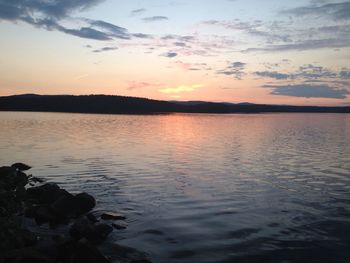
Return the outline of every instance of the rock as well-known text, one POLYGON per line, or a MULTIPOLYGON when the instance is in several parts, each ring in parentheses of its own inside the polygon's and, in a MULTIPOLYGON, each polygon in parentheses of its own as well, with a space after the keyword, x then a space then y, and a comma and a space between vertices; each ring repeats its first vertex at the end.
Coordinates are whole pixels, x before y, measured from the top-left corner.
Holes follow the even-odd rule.
POLYGON ((112 227, 106 224, 99 224, 93 225, 86 216, 77 220, 76 221, 71 227, 69 231, 71 237, 72 237, 77 240, 82 239, 80 238, 85 238, 91 242, 94 243, 99 243, 105 239, 106 239, 109 234, 113 231, 112 227))
POLYGON ((113 223, 112 224, 112 225, 115 229, 122 230, 127 228, 127 225, 121 224, 117 223, 119 224, 113 223))
POLYGON ((24 263, 47 263, 52 262, 49 258, 33 248, 21 248, 23 249, 19 249, 13 250, 5 254, 5 262, 24 263))
POLYGON ((88 212, 94 208, 96 204, 96 201, 94 197, 86 193, 80 193, 75 196, 75 203, 77 207, 77 210, 78 214, 83 214, 88 212))
POLYGON ((106 220, 124 220, 127 218, 124 215, 116 213, 108 212, 104 212, 106 213, 101 214, 101 219, 106 220))
POLYGON ((35 210, 35 212, 34 217, 37 224, 40 225, 49 222, 53 222, 58 221, 58 220, 55 214, 52 213, 48 206, 44 205, 40 206, 38 206, 35 210))
POLYGON ((75 196, 72 195, 67 192, 68 193, 62 196, 58 199, 51 205, 51 209, 58 215, 65 218, 77 217, 78 216, 86 213, 90 211, 96 204, 95 198, 86 193, 82 193, 75 196))
POLYGON ((25 171, 31 169, 31 167, 25 164, 21 163, 15 163, 10 166, 21 171, 25 171))
POLYGON ((54 203, 52 203, 50 207, 53 212, 59 216, 63 218, 66 218, 75 217, 77 213, 76 209, 77 210, 75 202, 75 198, 72 194, 68 194, 68 195, 61 196, 61 197, 57 199, 54 203))
POLYGON ((76 263, 109 263, 110 261, 104 256, 101 253, 96 247, 92 245, 88 242, 84 240, 82 240, 77 244, 76 248, 71 257, 71 261, 69 262, 76 263))
POLYGON ((101 223, 100 224, 96 224, 94 227, 95 234, 96 232, 97 234, 102 240, 106 239, 109 234, 113 231, 113 229, 110 225, 101 223))
POLYGON ((63 196, 66 196, 71 195, 65 190, 60 188, 57 184, 53 183, 48 183, 43 185, 27 189, 26 196, 27 199, 32 201, 38 204, 50 204, 54 202, 63 196))
POLYGON ((90 221, 90 220, 85 217, 84 217, 75 221, 75 222, 71 227, 69 231, 71 237, 72 237, 78 240, 82 238, 83 237, 90 238, 90 237, 94 239, 99 237, 95 234, 95 230, 93 225, 90 221))
POLYGON ((93 213, 90 213, 85 216, 91 221, 89 222, 95 223, 99 222, 99 221, 93 213))

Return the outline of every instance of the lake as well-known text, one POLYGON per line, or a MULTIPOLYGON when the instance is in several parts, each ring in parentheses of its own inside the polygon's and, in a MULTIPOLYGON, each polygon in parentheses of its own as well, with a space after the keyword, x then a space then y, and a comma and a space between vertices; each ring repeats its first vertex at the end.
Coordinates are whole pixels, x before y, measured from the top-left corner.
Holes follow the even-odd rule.
POLYGON ((13 112, 0 112, 0 165, 9 165, 19 160, 34 167, 30 172, 37 176, 59 184, 70 191, 85 191, 95 196, 98 202, 98 208, 123 212, 127 217, 128 229, 114 231, 111 241, 146 253, 153 262, 350 262, 350 114, 231 114, 227 115, 193 114, 147 115, 113 115, 13 112))

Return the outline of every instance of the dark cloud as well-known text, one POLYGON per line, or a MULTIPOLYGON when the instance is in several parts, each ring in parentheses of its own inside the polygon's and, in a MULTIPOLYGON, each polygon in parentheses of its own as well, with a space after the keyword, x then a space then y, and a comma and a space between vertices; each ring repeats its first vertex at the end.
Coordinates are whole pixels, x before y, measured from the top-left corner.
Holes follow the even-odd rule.
POLYGON ((261 20, 256 20, 247 22, 236 19, 233 20, 210 20, 201 22, 202 25, 219 26, 229 30, 238 30, 253 36, 265 38, 267 42, 281 41, 284 42, 291 42, 290 35, 289 35, 281 31, 278 33, 271 32, 274 27, 279 27, 277 21, 274 22, 273 25, 269 25, 268 28, 271 30, 263 30, 264 25, 261 20))
POLYGON ((130 39, 130 34, 129 34, 127 29, 115 25, 104 21, 98 20, 88 20, 90 24, 92 27, 96 27, 103 30, 107 32, 112 36, 117 38, 126 39, 130 39))
POLYGON ((115 47, 104 47, 102 48, 93 50, 94 53, 99 53, 109 51, 117 50, 119 48, 115 47))
POLYGON ((350 70, 345 70, 345 69, 340 72, 340 77, 343 79, 350 79, 350 70))
POLYGON ((71 15, 75 12, 81 11, 103 2, 103 0, 32 0, 0 0, 0 20, 6 20, 15 22, 20 21, 28 23, 39 28, 43 28, 47 30, 57 30, 78 37, 96 40, 111 40, 115 38, 122 39, 130 39, 131 36, 126 29, 101 20, 94 20, 81 18, 77 19, 86 24, 86 25, 79 28, 69 28, 61 24, 60 21, 64 19, 72 19, 71 15))
POLYGON ((249 48, 242 51, 243 53, 256 52, 275 52, 294 51, 292 50, 299 51, 310 50, 326 48, 336 48, 349 47, 350 45, 350 38, 329 38, 327 39, 322 39, 308 40, 296 42, 288 44, 273 45, 269 45, 264 47, 254 48, 249 48))
POLYGON ((281 73, 274 71, 258 71, 253 73, 256 75, 262 77, 267 77, 279 80, 283 79, 287 79, 291 76, 289 74, 281 73))
POLYGON ((139 15, 145 12, 147 10, 144 8, 139 8, 141 9, 136 9, 131 11, 130 14, 134 16, 137 15, 139 15))
POLYGON ((225 69, 217 71, 217 74, 225 75, 229 76, 233 76, 235 78, 239 80, 243 79, 242 78, 245 74, 244 70, 246 65, 246 63, 241 62, 237 61, 237 62, 230 63, 225 69))
POLYGON ((148 22, 152 22, 161 21, 168 20, 168 17, 164 16, 154 16, 150 17, 146 17, 142 19, 143 21, 148 22))
POLYGON ((70 16, 72 12, 84 10, 103 1, 101 0, 59 0, 61 1, 50 0, 0 0, 0 18, 10 20, 24 20, 29 17, 33 17, 33 13, 39 13, 44 17, 57 20, 70 16))
POLYGON ((186 45, 186 43, 182 42, 175 42, 174 45, 180 47, 185 47, 186 45))
POLYGON ((137 38, 152 39, 153 37, 152 35, 141 33, 133 33, 132 36, 137 38))
POLYGON ((350 4, 349 0, 344 2, 338 3, 331 3, 320 5, 313 5, 295 8, 287 10, 282 11, 282 13, 287 14, 289 14, 297 16, 304 16, 313 15, 319 17, 330 17, 334 19, 335 20, 343 20, 350 19, 350 4))
POLYGON ((56 29, 57 28, 60 31, 71 35, 83 38, 91 39, 96 40, 112 40, 112 38, 107 34, 103 32, 87 27, 83 27, 79 29, 70 29, 57 25, 56 29))
POLYGON ((343 89, 339 89, 326 85, 310 85, 299 84, 295 85, 264 85, 263 87, 272 89, 271 94, 273 95, 290 96, 294 97, 315 98, 326 98, 341 99, 345 99, 350 93, 350 91, 343 89))
POLYGON ((175 52, 167 52, 162 54, 159 56, 163 56, 168 58, 172 58, 177 56, 178 54, 175 52))

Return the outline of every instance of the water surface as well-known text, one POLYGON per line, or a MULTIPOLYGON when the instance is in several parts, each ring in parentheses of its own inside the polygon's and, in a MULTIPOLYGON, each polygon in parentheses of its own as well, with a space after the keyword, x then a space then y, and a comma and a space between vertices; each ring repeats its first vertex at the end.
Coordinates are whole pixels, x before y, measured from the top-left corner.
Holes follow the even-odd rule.
POLYGON ((127 215, 128 229, 115 232, 110 241, 146 252, 153 262, 350 262, 349 244, 350 240, 350 114, 241 114, 229 115, 183 114, 142 116, 132 115, 106 115, 46 113, 0 112, 0 165, 7 165, 19 160, 34 166, 31 173, 57 183, 72 191, 87 191, 97 198, 99 208, 122 211, 127 215))

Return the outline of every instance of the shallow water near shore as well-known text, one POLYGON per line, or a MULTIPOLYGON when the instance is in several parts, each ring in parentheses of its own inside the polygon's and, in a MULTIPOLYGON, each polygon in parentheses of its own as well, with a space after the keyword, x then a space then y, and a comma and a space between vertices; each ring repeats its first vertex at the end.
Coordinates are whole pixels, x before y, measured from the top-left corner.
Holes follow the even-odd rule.
POLYGON ((98 201, 98 208, 123 212, 127 217, 128 229, 114 231, 111 241, 124 246, 128 246, 147 253, 154 262, 350 262, 350 220, 350 114, 245 114, 227 115, 189 114, 155 115, 145 116, 48 113, 0 112, 0 165, 7 165, 20 160, 34 167, 30 172, 37 176, 58 183, 70 191, 85 191, 95 196, 98 201))

